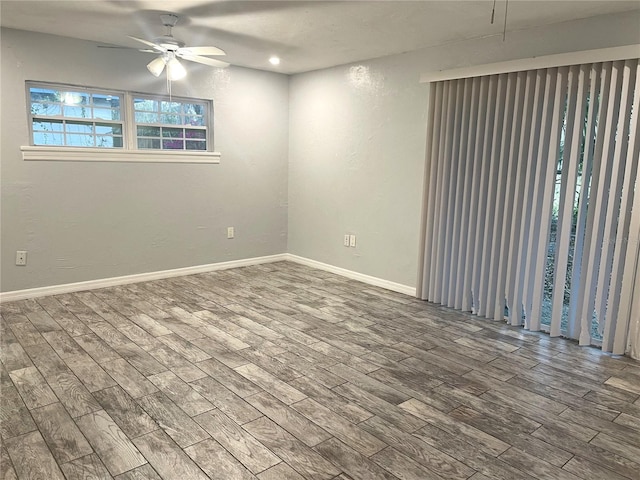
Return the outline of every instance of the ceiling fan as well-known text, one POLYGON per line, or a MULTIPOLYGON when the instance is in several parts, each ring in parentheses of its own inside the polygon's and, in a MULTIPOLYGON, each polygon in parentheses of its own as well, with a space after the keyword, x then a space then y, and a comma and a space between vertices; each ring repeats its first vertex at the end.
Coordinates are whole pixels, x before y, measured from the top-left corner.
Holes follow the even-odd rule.
POLYGON ((176 39, 172 34, 172 29, 180 19, 176 14, 162 14, 160 17, 163 24, 167 29, 166 34, 150 41, 131 36, 130 38, 151 47, 151 50, 145 50, 143 51, 159 53, 159 56, 153 60, 147 65, 147 69, 156 77, 160 76, 166 66, 167 74, 167 79, 170 81, 178 80, 186 76, 186 70, 179 60, 181 59, 220 68, 228 67, 230 63, 207 57, 210 56, 219 56, 226 55, 224 51, 214 46, 186 47, 184 43, 176 39))

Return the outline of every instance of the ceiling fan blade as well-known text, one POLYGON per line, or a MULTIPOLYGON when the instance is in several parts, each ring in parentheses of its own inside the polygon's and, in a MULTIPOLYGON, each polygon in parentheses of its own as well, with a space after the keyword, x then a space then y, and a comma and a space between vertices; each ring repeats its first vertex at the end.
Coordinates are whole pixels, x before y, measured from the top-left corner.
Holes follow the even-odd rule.
POLYGON ((180 52, 176 55, 185 60, 203 64, 215 67, 224 68, 229 66, 229 63, 218 60, 200 56, 184 54, 180 52))
POLYGON ((100 45, 96 46, 99 48, 116 49, 121 49, 136 50, 140 52, 147 53, 157 53, 157 50, 141 48, 140 49, 133 47, 129 47, 113 45, 100 45))
POLYGON ((205 55, 213 56, 222 55, 227 55, 222 49, 212 46, 202 46, 200 47, 185 47, 178 49, 178 52, 183 54, 190 55, 196 55, 194 56, 205 55))
POLYGON ((153 43, 146 40, 131 36, 128 36, 128 38, 135 40, 151 47, 155 50, 160 52, 164 52, 167 50, 165 49, 159 45, 153 43))

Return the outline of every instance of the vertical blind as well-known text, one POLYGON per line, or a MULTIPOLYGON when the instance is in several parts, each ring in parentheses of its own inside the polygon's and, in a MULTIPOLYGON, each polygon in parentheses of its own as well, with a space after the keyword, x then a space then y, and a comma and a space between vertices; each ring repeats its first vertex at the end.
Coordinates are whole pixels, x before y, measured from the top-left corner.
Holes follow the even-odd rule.
POLYGON ((628 285, 636 273, 637 245, 627 240, 640 213, 640 194, 635 196, 640 152, 640 76, 638 59, 629 60, 558 67, 431 83, 425 195, 424 249, 420 295, 423 299, 493 319, 506 319, 510 324, 578 339, 581 345, 600 344, 604 350, 625 353, 633 288, 628 285))

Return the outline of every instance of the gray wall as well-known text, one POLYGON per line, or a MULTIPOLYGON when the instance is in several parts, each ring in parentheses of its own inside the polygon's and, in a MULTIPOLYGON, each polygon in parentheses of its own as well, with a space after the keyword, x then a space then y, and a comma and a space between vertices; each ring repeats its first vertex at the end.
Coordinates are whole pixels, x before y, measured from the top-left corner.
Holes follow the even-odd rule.
POLYGON ((153 57, 134 51, 99 49, 94 43, 3 28, 1 35, 1 229, 1 291, 8 291, 191 266, 286 252, 287 238, 288 76, 240 68, 218 70, 190 63, 188 81, 173 83, 173 94, 213 99, 215 115, 215 149, 223 154, 219 165, 68 162, 26 162, 21 159, 20 146, 29 144, 24 80, 36 80, 165 94, 165 80, 152 77, 144 66, 153 57), (15 250, 28 250, 28 267, 15 267, 15 250), (236 239, 226 239, 226 226, 235 226, 236 239))
POLYGON ((464 42, 293 76, 290 84, 289 215, 289 252, 298 255, 409 286, 416 284, 426 133, 427 86, 419 83, 420 74, 427 72, 552 54, 640 43, 640 14, 636 11, 508 33, 505 42, 499 37, 464 42), (342 247, 344 233, 357 234, 358 248, 342 247))
POLYGON ((416 282, 426 127, 427 87, 418 82, 424 72, 550 54, 640 43, 639 12, 590 19, 509 33, 506 42, 497 37, 439 47, 289 77, 241 68, 218 70, 189 65, 189 82, 174 84, 174 94, 215 99, 215 148, 223 153, 221 165, 36 162, 22 162, 19 147, 28 144, 24 83, 27 79, 163 93, 165 83, 150 76, 144 67, 148 57, 136 52, 99 49, 93 43, 20 31, 2 30, 1 71, 1 195, 2 232, 0 290, 6 291, 190 266, 286 252, 413 287, 416 282), (29 250, 29 266, 15 267, 15 250, 29 250), (344 233, 358 234, 358 248, 342 247, 344 233), (236 240, 226 240, 226 226, 236 226, 236 240))

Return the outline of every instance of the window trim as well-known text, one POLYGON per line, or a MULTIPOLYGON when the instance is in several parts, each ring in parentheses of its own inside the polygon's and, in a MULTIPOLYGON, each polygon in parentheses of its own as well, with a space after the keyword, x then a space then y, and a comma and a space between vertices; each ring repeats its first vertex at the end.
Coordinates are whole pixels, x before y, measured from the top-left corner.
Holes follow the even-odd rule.
POLYGON ((82 86, 78 85, 27 80, 25 85, 27 116, 29 135, 29 144, 20 147, 23 161, 67 161, 146 163, 179 163, 202 164, 220 164, 221 153, 213 150, 213 101, 208 99, 171 96, 172 101, 205 103, 207 107, 206 130, 207 150, 170 150, 138 149, 134 111, 133 99, 138 96, 165 100, 170 97, 164 95, 132 91, 115 90, 106 88, 82 86), (31 112, 30 88, 34 86, 38 86, 58 89, 63 88, 71 88, 89 92, 111 93, 120 97, 122 102, 120 111, 123 136, 123 146, 110 148, 102 147, 82 147, 51 145, 33 145, 33 116, 31 112))
POLYGON ((186 163, 219 164, 221 156, 220 152, 205 151, 163 150, 142 149, 130 150, 122 148, 115 149, 99 148, 52 146, 21 146, 22 157, 24 161, 61 161, 108 162, 145 163, 186 163))

